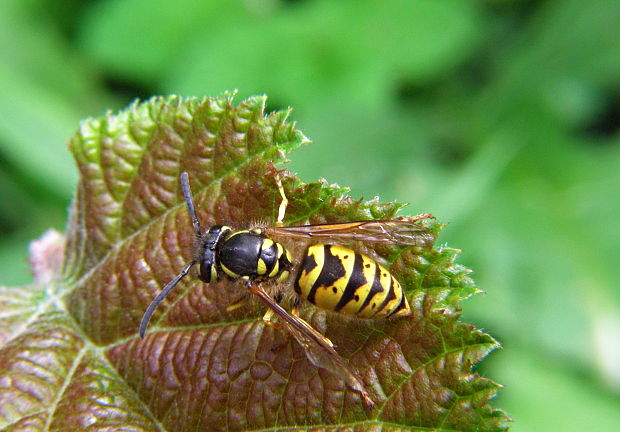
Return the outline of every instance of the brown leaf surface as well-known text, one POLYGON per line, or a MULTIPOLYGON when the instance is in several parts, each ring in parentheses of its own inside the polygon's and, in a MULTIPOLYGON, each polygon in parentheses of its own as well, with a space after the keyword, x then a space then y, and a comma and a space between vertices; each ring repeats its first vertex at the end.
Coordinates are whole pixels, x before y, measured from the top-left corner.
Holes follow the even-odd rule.
MULTIPOLYGON (((505 429, 506 415, 488 406, 499 385, 471 373, 471 367, 499 345, 490 336, 457 321, 459 302, 478 292, 464 267, 453 263, 458 251, 450 248, 429 249, 357 245, 386 263, 407 291, 414 314, 410 318, 376 322, 355 320, 309 308, 302 315, 318 330, 325 333, 366 386, 377 405, 370 410, 338 377, 311 365, 294 338, 261 322, 263 310, 256 301, 231 311, 226 308, 243 297, 244 288, 227 281, 207 285, 190 276, 184 279, 156 311, 145 339, 137 337, 138 323, 151 300, 192 256, 193 233, 179 184, 179 173, 188 171, 202 227, 218 222, 243 227, 258 219, 273 224, 280 200, 273 179, 267 175, 269 162, 277 163, 306 140, 282 111, 265 115, 263 96, 233 104, 231 95, 206 99, 157 98, 133 105, 123 112, 84 122, 70 144, 81 174, 69 224, 62 273, 46 247, 40 248, 38 273, 46 276, 31 287, 0 290, 0 424, 5 430, 258 431, 262 430, 361 431, 438 430, 488 431, 505 429)), ((393 217, 401 206, 393 203, 355 201, 343 196, 345 190, 322 182, 303 184, 291 174, 284 174, 284 183, 290 202, 285 223, 292 224, 331 222, 393 217)), ((306 245, 290 242, 285 244, 298 257, 306 245)), ((437 236, 443 225, 428 221, 428 228, 437 236)))

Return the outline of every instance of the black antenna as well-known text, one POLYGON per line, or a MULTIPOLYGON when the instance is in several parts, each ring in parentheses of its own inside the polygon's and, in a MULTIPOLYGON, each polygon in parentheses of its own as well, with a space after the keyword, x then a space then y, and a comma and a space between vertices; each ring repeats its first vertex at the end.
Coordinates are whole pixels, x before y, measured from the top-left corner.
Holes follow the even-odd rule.
POLYGON ((175 277, 172 281, 170 281, 149 305, 142 318, 139 328, 139 333, 141 338, 143 338, 150 319, 153 313, 156 308, 164 299, 167 295, 179 282, 183 277, 187 275, 192 266, 196 264, 196 260, 193 260, 186 265, 180 274, 175 277))
MULTIPOLYGON (((186 264, 184 268, 173 280, 169 282, 150 304, 143 315, 139 328, 140 337, 143 338, 150 319, 157 306, 161 303, 168 294, 180 281, 184 277, 188 274, 191 267, 197 263, 195 259, 186 264)), ((181 174, 181 183, 184 196, 192 222, 196 237, 200 240, 201 236, 201 230, 199 221, 196 215, 187 173, 186 171, 181 174)))
POLYGON ((185 199, 192 222, 196 237, 199 239, 201 238, 201 232, 200 223, 196 215, 190 187, 187 172, 183 172, 181 175, 181 180, 182 188, 185 199))

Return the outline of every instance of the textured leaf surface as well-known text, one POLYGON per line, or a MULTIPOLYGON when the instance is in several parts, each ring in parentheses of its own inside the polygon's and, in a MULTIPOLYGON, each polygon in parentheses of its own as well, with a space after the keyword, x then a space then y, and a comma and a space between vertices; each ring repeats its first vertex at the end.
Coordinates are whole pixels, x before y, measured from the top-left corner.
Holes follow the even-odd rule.
MULTIPOLYGON (((308 308, 302 315, 336 344, 337 349, 366 386, 377 406, 366 408, 338 377, 312 366, 294 338, 261 322, 262 307, 253 301, 231 311, 227 307, 242 298, 245 289, 228 281, 206 285, 191 277, 185 278, 155 312, 148 335, 142 340, 137 335, 138 322, 150 301, 192 256, 193 233, 179 184, 179 173, 188 171, 202 225, 226 223, 241 227, 259 219, 272 224, 280 199, 267 163, 277 163, 306 140, 283 111, 264 115, 264 97, 251 98, 234 106, 231 95, 203 99, 155 98, 116 114, 85 121, 69 144, 81 173, 67 233, 62 270, 59 258, 63 243, 59 235, 48 235, 33 246, 31 253, 36 282, 30 287, 0 290, 0 425, 6 430, 192 430, 389 431, 430 430, 489 431, 506 429, 507 415, 487 405, 500 386, 471 372, 474 365, 499 345, 490 336, 458 320, 459 303, 478 291, 468 274, 469 270, 454 263, 458 251, 447 247, 428 249, 359 245, 385 262, 407 290, 414 316, 387 322, 354 320, 308 308)), ((290 201, 285 223, 300 224, 394 217, 401 204, 355 201, 343 196, 347 190, 321 182, 304 184, 289 173, 282 178, 290 201)), ((428 228, 437 236, 443 224, 428 221, 428 228)), ((304 245, 287 243, 297 257, 304 245)))

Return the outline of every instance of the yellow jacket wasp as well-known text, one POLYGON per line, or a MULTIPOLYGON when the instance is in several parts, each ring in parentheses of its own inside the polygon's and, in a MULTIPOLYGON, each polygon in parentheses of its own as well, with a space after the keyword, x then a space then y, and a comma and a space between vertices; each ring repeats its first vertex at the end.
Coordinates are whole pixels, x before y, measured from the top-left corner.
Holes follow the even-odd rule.
POLYGON ((334 373, 345 381, 349 387, 359 394, 366 405, 371 406, 373 402, 364 386, 335 350, 331 341, 298 316, 297 306, 304 301, 326 310, 356 317, 372 319, 408 316, 411 311, 402 287, 386 268, 370 257, 340 244, 359 241, 425 247, 434 243, 434 236, 418 222, 432 216, 428 214, 388 220, 375 220, 313 225, 283 226, 283 220, 288 202, 278 174, 274 169, 274 177, 282 198, 276 226, 256 227, 246 230, 236 230, 224 225, 215 225, 203 232, 196 214, 187 173, 181 173, 181 185, 193 226, 197 245, 194 257, 173 280, 169 282, 150 304, 144 314, 139 327, 139 335, 143 338, 149 321, 156 308, 194 265, 199 264, 199 279, 206 283, 214 282, 224 277, 230 280, 243 282, 248 292, 258 297, 268 308, 264 320, 271 324, 274 313, 279 319, 277 324, 291 333, 304 349, 309 360, 316 366, 334 373), (303 240, 310 244, 301 260, 294 259, 288 249, 273 238, 303 240), (296 301, 290 314, 278 302, 284 292, 291 287, 291 274, 296 301), (272 286, 271 295, 263 286, 272 286))

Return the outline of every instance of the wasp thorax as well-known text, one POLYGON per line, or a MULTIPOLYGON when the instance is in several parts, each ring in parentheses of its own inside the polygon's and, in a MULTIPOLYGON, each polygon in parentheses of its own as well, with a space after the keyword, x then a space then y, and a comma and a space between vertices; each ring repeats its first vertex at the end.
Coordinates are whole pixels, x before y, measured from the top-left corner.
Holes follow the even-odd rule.
POLYGON ((243 230, 234 232, 230 227, 217 225, 212 227, 201 237, 198 260, 200 267, 199 276, 202 281, 208 283, 217 281, 223 274, 230 279, 244 278, 254 280, 278 279, 282 281, 289 276, 292 265, 290 253, 281 244, 270 239, 256 231, 243 230))
POLYGON ((290 255, 282 245, 254 231, 243 230, 235 232, 221 242, 217 255, 219 268, 231 279, 244 278, 255 279, 269 279, 280 277, 284 274, 288 275, 291 266, 290 255))

